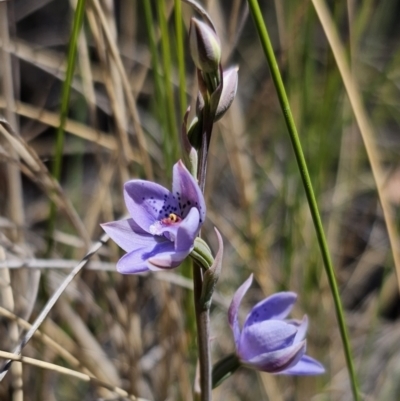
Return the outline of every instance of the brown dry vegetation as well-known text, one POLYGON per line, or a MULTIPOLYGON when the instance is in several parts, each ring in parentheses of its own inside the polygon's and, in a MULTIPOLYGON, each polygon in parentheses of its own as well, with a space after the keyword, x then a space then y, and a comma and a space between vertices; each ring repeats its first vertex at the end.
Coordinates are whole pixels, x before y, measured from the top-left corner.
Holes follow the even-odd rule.
MULTIPOLYGON (((126 179, 140 177, 170 186, 171 168, 178 156, 174 142, 187 104, 193 105, 196 93, 194 69, 187 50, 187 27, 194 10, 183 4, 186 91, 186 105, 180 97, 173 1, 152 1, 153 24, 146 25, 142 0, 87 0, 61 156, 62 172, 58 181, 51 174, 56 156, 56 134, 60 119, 61 88, 67 65, 67 51, 76 0, 0 1, 0 112, 7 122, 0 125, 0 325, 1 351, 12 351, 48 300, 94 243, 97 251, 69 285, 23 353, 24 363, 15 363, 0 385, 0 400, 127 400, 128 394, 151 400, 191 400, 196 356, 190 270, 188 264, 168 274, 121 276, 113 269, 122 252, 112 243, 97 243, 102 234, 99 223, 114 220, 125 214, 121 188, 126 179), (159 26, 166 17, 171 61, 162 50, 166 43, 159 26), (172 129, 168 124, 168 89, 174 95, 172 129), (150 51, 149 29, 155 34, 158 61, 150 51), (51 230, 51 201, 57 210, 51 230), (167 68, 171 68, 171 80, 165 81, 167 68)), ((395 0, 330 2, 330 10, 345 50, 357 96, 361 97, 370 123, 362 138, 336 62, 324 33, 330 28, 320 21, 310 0, 260 1, 274 45, 298 127, 334 261, 355 356, 355 363, 364 400, 399 400, 399 297, 394 263, 386 226, 399 227, 400 185, 399 92, 400 78, 399 5, 395 0), (391 213, 383 217, 372 169, 378 169, 382 183, 379 190, 391 213), (375 158, 365 151, 365 139, 372 143, 375 158)), ((216 241, 212 226, 217 226, 224 238, 225 248, 223 270, 211 315, 213 361, 235 349, 225 314, 235 288, 253 272, 257 282, 245 300, 244 310, 274 291, 290 289, 299 293, 295 316, 309 315, 308 353, 324 363, 328 374, 315 378, 278 377, 242 369, 213 392, 214 400, 352 400, 335 313, 302 184, 275 91, 251 17, 243 0, 204 2, 217 27, 222 41, 223 66, 239 65, 239 92, 230 110, 215 127, 211 147, 206 190, 208 214, 203 236, 213 245, 216 241)))

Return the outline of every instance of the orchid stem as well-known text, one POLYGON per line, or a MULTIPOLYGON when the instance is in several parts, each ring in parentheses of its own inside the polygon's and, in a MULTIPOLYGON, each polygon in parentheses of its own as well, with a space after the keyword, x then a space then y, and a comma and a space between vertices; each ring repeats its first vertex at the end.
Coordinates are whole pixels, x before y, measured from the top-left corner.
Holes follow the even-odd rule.
POLYGON ((278 96, 290 137, 296 158, 306 194, 318 241, 325 269, 333 298, 339 329, 341 337, 354 400, 359 401, 360 397, 353 361, 350 344, 341 301, 336 280, 333 266, 324 231, 306 162, 294 120, 279 69, 265 23, 257 0, 248 0, 249 6, 267 61, 269 65, 272 77, 278 96))
POLYGON ((210 322, 209 317, 209 308, 205 309, 203 304, 201 302, 202 286, 203 276, 201 266, 196 262, 193 264, 194 268, 193 276, 194 284, 194 289, 195 305, 197 329, 198 350, 200 371, 200 386, 201 392, 200 401, 211 401, 211 391, 212 387, 211 374, 212 367, 211 366, 211 359, 209 343, 210 322))
MULTIPOLYGON (((200 377, 201 401, 211 401, 212 383, 211 374, 212 370, 209 340, 210 327, 209 308, 205 308, 201 301, 203 281, 203 274, 201 266, 196 262, 193 265, 194 269, 193 273, 194 291, 194 295, 197 329, 198 348, 200 377)), ((201 143, 199 155, 198 178, 197 176, 200 189, 204 193, 206 177, 207 161, 208 150, 213 126, 213 120, 210 114, 210 104, 206 99, 203 114, 203 122, 201 143)))

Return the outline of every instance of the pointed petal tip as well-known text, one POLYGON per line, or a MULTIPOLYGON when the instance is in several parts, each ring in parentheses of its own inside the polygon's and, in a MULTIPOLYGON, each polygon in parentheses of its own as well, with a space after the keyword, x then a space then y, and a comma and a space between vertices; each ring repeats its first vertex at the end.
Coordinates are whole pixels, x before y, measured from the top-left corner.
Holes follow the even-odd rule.
POLYGON ((309 357, 308 355, 304 355, 297 364, 290 368, 281 372, 280 374, 285 375, 292 375, 305 376, 320 375, 326 373, 325 367, 319 362, 313 358, 309 357))
POLYGON ((240 339, 241 334, 238 316, 239 309, 242 299, 247 292, 250 287, 252 283, 253 277, 252 273, 247 280, 237 289, 233 297, 230 305, 228 311, 228 321, 233 333, 235 341, 236 347, 238 350, 240 339))

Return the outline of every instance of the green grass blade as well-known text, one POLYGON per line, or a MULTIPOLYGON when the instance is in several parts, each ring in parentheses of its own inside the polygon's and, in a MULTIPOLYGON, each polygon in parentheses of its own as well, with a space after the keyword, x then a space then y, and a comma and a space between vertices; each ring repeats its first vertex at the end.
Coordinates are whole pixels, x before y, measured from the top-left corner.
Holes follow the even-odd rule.
POLYGON ((187 101, 186 98, 186 83, 184 51, 183 25, 182 18, 182 5, 181 0, 175 0, 175 25, 176 35, 177 57, 178 62, 179 84, 179 96, 180 112, 180 116, 182 119, 185 113, 187 101))
POLYGON ((270 68, 273 81, 276 88, 279 100, 283 113, 297 161, 315 228, 319 245, 333 298, 340 332, 351 383, 354 400, 359 401, 359 393, 351 351, 349 339, 345 322, 344 313, 339 293, 329 250, 327 244, 324 231, 307 166, 300 141, 290 107, 286 92, 265 23, 264 22, 257 0, 248 0, 250 8, 266 58, 270 68))
MULTIPOLYGON (((78 38, 82 26, 85 7, 85 0, 78 0, 76 9, 74 15, 73 25, 69 43, 67 65, 66 75, 62 87, 62 91, 60 115, 60 120, 56 136, 56 142, 55 157, 52 169, 52 175, 57 181, 60 179, 63 153, 65 126, 68 114, 71 86, 76 62, 78 38)), ((56 211, 55 205, 52 201, 50 209, 49 224, 49 247, 48 252, 52 247, 52 240, 51 240, 55 225, 56 211)))
POLYGON ((169 158, 168 136, 169 126, 167 120, 167 114, 165 106, 165 93, 161 75, 160 72, 160 60, 157 48, 157 43, 154 28, 154 21, 150 2, 146 1, 143 3, 145 19, 145 23, 147 31, 151 56, 151 63, 153 71, 153 76, 155 88, 155 101, 156 113, 162 127, 163 153, 167 165, 170 165, 169 158))
POLYGON ((157 3, 158 17, 161 30, 161 39, 162 59, 164 78, 164 84, 166 96, 166 101, 167 119, 169 128, 168 137, 168 143, 170 152, 169 156, 170 164, 167 168, 169 171, 172 167, 172 165, 176 160, 178 156, 179 143, 178 139, 175 113, 173 88, 172 83, 172 71, 171 48, 169 39, 170 35, 167 24, 167 14, 164 0, 159 0, 157 3))

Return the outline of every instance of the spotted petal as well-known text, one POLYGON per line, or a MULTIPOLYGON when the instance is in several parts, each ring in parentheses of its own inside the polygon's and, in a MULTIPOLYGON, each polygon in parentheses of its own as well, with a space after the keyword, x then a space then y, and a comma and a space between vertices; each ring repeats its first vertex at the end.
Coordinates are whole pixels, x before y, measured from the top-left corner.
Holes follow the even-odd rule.
POLYGON ((195 237, 199 234, 200 226, 199 220, 200 218, 198 209, 192 208, 189 213, 186 217, 181 223, 178 227, 176 235, 175 243, 175 247, 176 251, 189 251, 189 252, 193 249, 195 237))
POLYGON ((199 211, 200 215, 200 223, 205 222, 206 207, 203 195, 196 180, 190 173, 181 161, 178 161, 173 168, 173 192, 180 206, 181 214, 182 218, 186 217, 192 207, 196 207, 199 211))
POLYGON ((322 364, 307 355, 303 355, 301 359, 293 366, 279 373, 281 374, 286 375, 317 375, 325 373, 325 369, 322 364))
POLYGON ((170 191, 158 184, 143 180, 131 180, 124 184, 124 197, 127 208, 132 218, 141 228, 147 232, 149 232, 151 226, 157 221, 165 217, 168 217, 169 214, 178 212, 178 202, 170 191))

